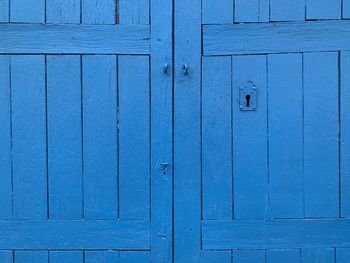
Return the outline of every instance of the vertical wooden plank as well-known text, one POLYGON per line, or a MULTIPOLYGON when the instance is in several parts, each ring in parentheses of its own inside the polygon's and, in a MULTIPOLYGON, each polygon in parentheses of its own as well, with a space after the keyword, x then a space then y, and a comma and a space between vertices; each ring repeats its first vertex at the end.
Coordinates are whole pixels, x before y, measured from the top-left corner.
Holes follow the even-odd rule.
POLYGON ((331 248, 329 249, 302 249, 301 252, 301 263, 335 263, 335 249, 331 248))
POLYGON ((18 263, 48 263, 48 252, 38 251, 16 251, 15 254, 15 262, 18 263))
POLYGON ((232 254, 231 251, 203 251, 201 257, 201 263, 214 263, 218 262, 223 263, 231 263, 232 258, 232 254))
POLYGON ((236 263, 265 263, 265 259, 266 255, 265 250, 238 250, 233 252, 233 262, 236 263))
POLYGON ((341 17, 342 4, 342 0, 307 0, 306 3, 306 19, 311 19, 309 20, 318 19, 340 19, 341 17))
POLYGON ((151 29, 152 33, 151 52, 151 154, 151 246, 151 263, 172 263, 173 261, 173 167, 173 77, 173 0, 151 0, 151 29))
POLYGON ((55 56, 47 56, 48 114, 48 158, 49 168, 48 172, 49 178, 49 203, 50 209, 49 213, 51 219, 81 219, 83 215, 82 200, 82 136, 81 132, 82 128, 81 111, 81 91, 80 56, 55 56))
POLYGON ((119 263, 119 252, 113 251, 86 251, 85 254, 85 263, 119 263))
POLYGON ((270 20, 273 21, 300 21, 305 20, 305 0, 270 0, 270 20))
POLYGON ((6 56, 2 55, 0 58, 0 125, 0 182, 1 180, 0 189, 0 219, 12 219, 12 181, 11 140, 11 108, 10 67, 10 56, 6 56))
POLYGON ((90 219, 110 219, 117 218, 118 202, 117 175, 117 113, 117 77, 116 56, 83 56, 82 61, 83 91, 83 156, 84 170, 84 202, 85 218, 90 219))
POLYGON ((336 249, 336 263, 347 263, 349 261, 350 255, 350 249, 348 248, 340 248, 336 249))
POLYGON ((340 148, 341 172, 341 217, 350 217, 350 87, 350 52, 341 52, 341 72, 340 105, 340 114, 341 118, 340 122, 341 132, 340 148))
POLYGON ((149 6, 150 4, 150 0, 118 0, 118 10, 119 14, 118 15, 120 24, 150 24, 150 16, 149 12, 150 8, 149 6))
POLYGON ((338 52, 322 53, 308 53, 304 54, 304 158, 305 212, 306 217, 339 217, 339 125, 338 82, 338 52))
POLYGON ((232 219, 232 153, 231 96, 231 57, 204 57, 202 61, 202 177, 203 219, 232 219))
POLYGON ((26 0, 11 0, 10 3, 10 8, 11 12, 10 17, 11 22, 17 22, 38 23, 44 23, 45 21, 45 0, 34 0, 30 1, 26 0))
POLYGON ((10 3, 9 1, 11 0, 0 0, 0 22, 9 22, 9 7, 10 3))
POLYGON ((200 237, 201 225, 201 140, 200 134, 201 130, 200 120, 201 114, 201 95, 200 91, 201 77, 201 0, 178 0, 175 5, 175 24, 174 33, 176 37, 174 46, 175 54, 174 113, 174 229, 174 240, 175 244, 174 251, 175 262, 180 263, 186 263, 190 262, 197 263, 200 259, 201 235, 200 237))
POLYGON ((46 19, 47 23, 72 23, 76 24, 80 23, 80 19, 81 1, 79 0, 62 1, 60 0, 46 0, 46 19))
POLYGON ((82 23, 85 24, 114 24, 116 23, 117 9, 117 5, 116 0, 81 0, 82 2, 82 23))
POLYGON ((150 209, 150 184, 150 104, 149 69, 149 58, 146 56, 120 56, 118 61, 119 93, 119 172, 120 219, 149 219, 150 209))
POLYGON ((267 217, 267 186, 268 182, 267 137, 267 63, 266 56, 238 56, 233 58, 233 67, 232 71, 233 81, 233 136, 234 184, 234 215, 235 219, 261 219, 267 217), (257 110, 253 112, 244 112, 240 110, 239 100, 240 88, 248 81, 252 82, 257 88, 257 110))
POLYGON ((278 263, 282 262, 287 263, 299 263, 300 261, 300 250, 298 249, 277 249, 275 250, 267 250, 266 259, 266 263, 278 263))
POLYGON ((150 263, 150 253, 147 251, 121 251, 119 257, 119 263, 150 263))
POLYGON ((0 262, 3 263, 14 263, 13 260, 13 253, 12 251, 8 251, 2 250, 4 251, 0 251, 0 262))
POLYGON ((269 21, 269 17, 270 5, 269 0, 235 0, 235 22, 267 22, 269 21))
POLYGON ((83 263, 83 252, 79 251, 68 251, 70 252, 62 251, 50 251, 49 256, 49 262, 52 263, 83 263))
POLYGON ((302 83, 302 54, 268 55, 268 114, 269 152, 269 213, 270 217, 279 218, 298 218, 304 216, 303 195, 303 140, 302 83))
POLYGON ((12 123, 12 142, 13 174, 13 211, 15 219, 47 219, 47 172, 46 149, 46 102, 45 79, 45 61, 44 56, 21 56, 11 56, 12 123))
POLYGON ((232 24, 233 22, 234 7, 233 6, 233 0, 221 0, 219 5, 217 1, 213 0, 202 0, 202 23, 205 24, 232 24))
POLYGON ((343 10, 342 18, 347 19, 349 19, 350 17, 350 0, 343 0, 343 6, 342 10, 343 10))

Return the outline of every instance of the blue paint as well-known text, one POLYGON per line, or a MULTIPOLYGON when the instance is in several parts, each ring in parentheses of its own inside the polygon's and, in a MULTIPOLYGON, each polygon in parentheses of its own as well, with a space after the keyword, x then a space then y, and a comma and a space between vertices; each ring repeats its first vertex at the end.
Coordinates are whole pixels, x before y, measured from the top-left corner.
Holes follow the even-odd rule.
POLYGON ((0 0, 0 237, 0 263, 242 263, 348 263, 350 252, 350 58, 348 50, 350 39, 350 0, 151 0, 75 0, 69 1, 47 0, 0 0))

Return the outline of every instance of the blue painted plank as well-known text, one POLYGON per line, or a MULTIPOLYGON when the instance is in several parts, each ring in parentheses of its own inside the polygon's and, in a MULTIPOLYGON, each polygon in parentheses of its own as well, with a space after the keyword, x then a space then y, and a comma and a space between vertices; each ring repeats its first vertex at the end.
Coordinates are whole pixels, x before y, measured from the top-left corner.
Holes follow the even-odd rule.
POLYGON ((282 262, 287 263, 299 263, 300 261, 300 250, 298 249, 279 249, 277 250, 267 250, 266 259, 266 263, 278 263, 282 262))
POLYGON ((0 22, 9 22, 9 8, 10 4, 9 0, 0 0, 0 22))
POLYGON ((68 23, 79 24, 81 19, 80 15, 81 7, 81 1, 79 0, 62 1, 54 0, 46 0, 46 19, 47 23, 60 23, 64 24, 68 23))
POLYGON ((341 249, 336 249, 336 263, 347 263, 349 261, 350 255, 350 249, 348 248, 343 248, 345 249, 339 248, 341 249))
POLYGON ((49 263, 49 254, 48 252, 40 251, 16 251, 15 254, 15 262, 18 263, 49 263))
POLYGON ((350 247, 349 230, 350 232, 350 219, 343 219, 335 218, 333 219, 285 219, 263 220, 209 220, 203 221, 202 235, 203 237, 203 249, 208 250, 250 249, 290 249, 303 247, 308 248, 326 248, 339 247, 346 248, 350 247))
POLYGON ((117 5, 116 0, 102 0, 104 1, 96 0, 81 0, 82 2, 82 23, 85 24, 114 24, 116 23, 117 15, 117 5))
POLYGON ((84 180, 84 204, 85 218, 90 219, 112 219, 117 218, 118 205, 117 170, 118 165, 117 124, 117 77, 116 56, 83 56, 82 60, 83 92, 83 154, 84 172, 83 176, 84 180))
POLYGON ((150 17, 149 10, 150 0, 118 0, 118 11, 119 23, 122 24, 150 24, 150 17))
POLYGON ((3 103, 0 103, 0 182, 1 180, 0 189, 0 219, 12 219, 12 189, 11 146, 11 104, 10 75, 10 56, 0 56, 0 101, 3 103))
POLYGON ((342 2, 342 0, 307 0, 306 3, 306 19, 340 19, 342 15, 341 13, 342 7, 341 8, 342 2))
POLYGON ((339 125, 338 82, 338 53, 334 52, 324 53, 308 53, 304 54, 304 169, 305 213, 306 217, 339 217, 339 125))
POLYGON ((142 25, 125 25, 121 26, 109 25, 64 25, 20 24, 0 24, 0 37, 2 40, 0 43, 0 54, 14 53, 43 54, 130 54, 150 54, 150 27, 142 25))
POLYGON ((275 218, 299 218, 304 216, 303 183, 303 139, 302 84, 302 54, 268 55, 268 101, 269 105, 268 114, 269 152, 269 216, 275 218))
POLYGON ((174 89, 174 101, 176 102, 174 106, 174 212, 174 241, 176 245, 174 248, 174 258, 176 263, 185 263, 192 262, 196 263, 200 260, 201 238, 201 195, 200 191, 201 187, 201 139, 200 135, 201 127, 201 86, 200 88, 201 77, 201 1, 195 0, 179 0, 175 2, 174 20, 175 24, 174 33, 177 37, 174 45, 175 53, 174 72, 175 70, 174 89), (188 69, 187 75, 183 65, 186 64, 188 69))
POLYGON ((204 57, 202 61, 202 178, 203 204, 203 219, 231 219, 233 215, 232 206, 233 208, 232 199, 232 138, 232 112, 231 77, 231 57, 204 57))
POLYGON ((79 219, 83 217, 82 196, 82 150, 81 87, 80 56, 47 56, 47 73, 48 135, 48 158, 49 203, 50 210, 49 213, 51 219, 79 219))
POLYGON ((44 56, 11 56, 11 67, 12 133, 13 185, 13 213, 15 219, 47 219, 47 178, 46 137, 46 101, 45 78, 45 60, 44 56))
POLYGON ((350 52, 341 52, 341 70, 340 104, 340 115, 341 119, 340 125, 341 129, 340 133, 341 137, 340 144, 340 155, 341 161, 340 165, 341 173, 341 217, 350 217, 350 87, 350 52))
POLYGON ((305 20, 305 0, 270 0, 270 21, 300 21, 305 20))
POLYGON ((202 251, 201 259, 201 263, 231 263, 232 257, 232 252, 230 251, 202 251))
POLYGON ((119 194, 120 199, 119 208, 120 212, 119 217, 123 219, 148 219, 150 214, 150 121, 150 96, 149 73, 149 58, 145 56, 121 56, 118 58, 119 96, 119 194))
POLYGON ((234 6, 234 2, 231 0, 221 0, 219 4, 216 0, 202 0, 202 23, 205 24, 222 24, 226 23, 230 24, 233 23, 234 6))
POLYGON ((302 249, 301 252, 301 263, 335 263, 335 249, 331 248, 327 249, 302 249))
POLYGON ((263 250, 238 250, 233 252, 233 262, 236 263, 265 263, 265 259, 266 255, 264 254, 267 253, 263 250))
POLYGON ((269 20, 270 4, 269 0, 235 0, 235 22, 268 22, 269 20))
POLYGON ((52 263, 83 263, 83 252, 81 251, 68 251, 70 252, 62 251, 50 251, 49 256, 49 262, 52 263))
POLYGON ((204 55, 219 55, 242 54, 255 54, 280 53, 318 51, 333 50, 347 50, 350 39, 350 21, 344 20, 337 20, 331 21, 290 22, 282 23, 259 23, 226 25, 203 25, 203 49, 204 55))
POLYGON ((121 251, 119 257, 119 262, 117 263, 150 263, 150 252, 148 251, 121 251))
POLYGON ((173 1, 169 0, 151 0, 151 26, 152 34, 151 55, 150 59, 151 69, 151 100, 151 188, 151 263, 173 263, 173 161, 173 57, 173 39, 172 35, 173 25, 173 1), (166 64, 168 68, 167 72, 164 72, 166 64))
POLYGON ((29 220, 0 220, 0 235, 8 237, 5 239, 0 239, 0 248, 5 249, 30 250, 66 250, 89 249, 104 250, 108 249, 119 250, 146 250, 150 249, 150 229, 149 222, 128 220, 123 221, 111 220, 61 220, 55 220, 35 221, 29 220))
POLYGON ((234 190, 234 213, 235 219, 259 219, 267 217, 267 190, 268 178, 267 145, 267 60, 266 56, 238 56, 233 58, 233 68, 232 72, 233 82, 233 130, 234 190), (243 112, 240 110, 239 99, 240 87, 248 81, 250 81, 258 88, 257 103, 257 111, 253 112, 243 112))
POLYGON ((85 254, 85 263, 119 263, 119 252, 115 251, 86 251, 85 254))
POLYGON ((37 0, 33 1, 23 0, 11 0, 10 3, 10 12, 11 10, 10 18, 11 22, 19 22, 24 23, 22 22, 37 23, 44 23, 45 21, 45 0, 37 0))
POLYGON ((343 0, 343 11, 342 18, 347 19, 349 19, 350 17, 350 0, 343 0))
POLYGON ((13 257, 13 252, 11 251, 2 250, 1 252, 0 250, 0 262, 3 263, 14 263, 13 261, 14 255, 13 257))

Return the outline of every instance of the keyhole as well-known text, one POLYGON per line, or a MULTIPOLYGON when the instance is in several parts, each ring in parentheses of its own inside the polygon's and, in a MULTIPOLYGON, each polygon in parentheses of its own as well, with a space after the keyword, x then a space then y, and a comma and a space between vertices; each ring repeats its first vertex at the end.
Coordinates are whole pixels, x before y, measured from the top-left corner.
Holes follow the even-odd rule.
POLYGON ((249 95, 246 95, 246 107, 249 108, 250 106, 251 95, 247 94, 249 95))

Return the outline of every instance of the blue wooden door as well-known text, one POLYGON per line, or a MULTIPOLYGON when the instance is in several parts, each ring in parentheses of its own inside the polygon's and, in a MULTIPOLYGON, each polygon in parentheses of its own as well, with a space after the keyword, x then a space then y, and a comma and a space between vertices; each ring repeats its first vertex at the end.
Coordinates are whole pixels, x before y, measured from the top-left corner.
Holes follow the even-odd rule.
POLYGON ((175 19, 174 148, 174 246, 175 262, 238 263, 311 263, 315 262, 340 263, 350 262, 350 223, 349 218, 350 194, 350 77, 350 44, 350 2, 346 0, 220 0, 175 0, 175 19))
POLYGON ((350 254, 350 41, 350 0, 344 0, 87 0, 0 0, 0 263, 144 263, 186 263, 191 262, 214 263, 348 263, 350 254))
POLYGON ((123 263, 172 262, 172 212, 171 166, 172 104, 172 1, 126 0, 74 0, 68 1, 46 0, 0 0, 0 222, 0 263, 88 263, 115 262, 123 263))

